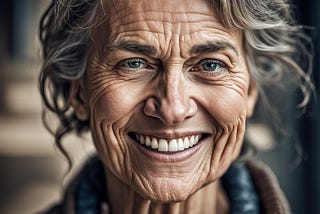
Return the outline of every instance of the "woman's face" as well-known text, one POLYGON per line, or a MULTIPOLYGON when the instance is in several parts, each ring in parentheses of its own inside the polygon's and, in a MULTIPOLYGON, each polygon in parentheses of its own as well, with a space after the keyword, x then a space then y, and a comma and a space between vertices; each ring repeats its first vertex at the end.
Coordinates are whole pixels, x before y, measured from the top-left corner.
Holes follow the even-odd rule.
POLYGON ((142 196, 156 201, 182 201, 202 186, 219 178, 238 155, 242 144, 246 119, 252 113, 256 97, 256 89, 250 85, 250 77, 243 50, 241 32, 224 28, 206 0, 188 1, 181 0, 171 1, 158 1, 140 0, 136 1, 122 0, 117 2, 115 6, 108 1, 99 12, 97 20, 98 24, 93 36, 93 50, 90 54, 85 82, 81 90, 83 99, 74 96, 73 105, 79 118, 89 118, 92 135, 98 152, 106 167, 118 178, 142 196))

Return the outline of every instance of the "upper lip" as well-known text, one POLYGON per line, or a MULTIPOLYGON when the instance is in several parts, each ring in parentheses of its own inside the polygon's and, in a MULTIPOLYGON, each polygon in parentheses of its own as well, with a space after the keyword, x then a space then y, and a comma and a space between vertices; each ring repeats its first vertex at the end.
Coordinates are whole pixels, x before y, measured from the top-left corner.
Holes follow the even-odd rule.
POLYGON ((183 132, 165 131, 142 132, 136 131, 132 131, 132 133, 136 133, 142 135, 155 137, 161 139, 174 139, 181 138, 193 135, 198 135, 209 134, 208 132, 198 131, 183 132))

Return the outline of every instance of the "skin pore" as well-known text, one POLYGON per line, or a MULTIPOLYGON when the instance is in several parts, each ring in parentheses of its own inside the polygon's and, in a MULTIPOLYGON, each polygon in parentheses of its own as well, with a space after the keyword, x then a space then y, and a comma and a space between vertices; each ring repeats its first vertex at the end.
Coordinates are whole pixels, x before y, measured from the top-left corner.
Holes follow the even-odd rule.
POLYGON ((242 44, 242 35, 240 31, 224 28, 218 21, 210 4, 206 0, 176 1, 121 0, 114 3, 105 0, 97 16, 97 26, 92 36, 92 46, 88 62, 88 68, 82 86, 77 80, 73 84, 74 95, 71 102, 79 119, 89 119, 93 139, 99 155, 105 166, 110 207, 113 213, 226 213, 228 209, 227 200, 219 180, 233 161, 238 157, 243 139, 246 118, 252 114, 257 92, 251 81, 242 44))

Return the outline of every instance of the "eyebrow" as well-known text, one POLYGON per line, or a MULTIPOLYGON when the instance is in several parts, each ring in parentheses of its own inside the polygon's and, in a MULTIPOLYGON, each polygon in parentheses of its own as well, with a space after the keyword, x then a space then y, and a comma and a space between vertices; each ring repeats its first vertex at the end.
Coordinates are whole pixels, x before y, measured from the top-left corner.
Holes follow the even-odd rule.
MULTIPOLYGON (((118 49, 134 53, 137 53, 147 55, 155 55, 157 51, 155 47, 150 45, 142 44, 138 42, 134 41, 123 41, 125 40, 112 44, 112 45, 108 47, 109 51, 114 49, 118 49)), ((190 55, 196 54, 200 54, 212 52, 215 52, 228 49, 232 51, 238 56, 238 52, 236 48, 231 43, 223 41, 208 41, 207 43, 194 45, 189 51, 190 55)))
POLYGON ((133 53, 137 53, 147 55, 155 55, 156 53, 156 48, 150 45, 141 44, 141 43, 133 41, 120 41, 114 44, 109 47, 110 49, 108 50, 117 49, 118 49, 131 52, 133 53))
POLYGON ((203 44, 194 45, 190 50, 189 52, 191 55, 194 54, 200 54, 204 53, 215 52, 228 49, 234 52, 237 56, 239 55, 237 49, 231 43, 223 41, 208 41, 207 43, 203 44))

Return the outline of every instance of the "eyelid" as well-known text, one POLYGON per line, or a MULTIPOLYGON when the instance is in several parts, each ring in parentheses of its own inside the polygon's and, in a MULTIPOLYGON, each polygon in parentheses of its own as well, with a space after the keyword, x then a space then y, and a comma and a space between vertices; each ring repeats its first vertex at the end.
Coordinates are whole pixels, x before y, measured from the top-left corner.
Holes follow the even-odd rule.
POLYGON ((138 61, 141 62, 146 62, 146 60, 140 57, 131 57, 133 58, 128 58, 120 61, 120 63, 123 62, 121 63, 128 62, 138 61))
POLYGON ((112 50, 107 52, 106 54, 108 61, 119 62, 127 59, 134 58, 139 58, 144 60, 148 62, 150 63, 148 64, 152 64, 157 60, 151 56, 142 54, 140 53, 134 53, 119 49, 114 49, 112 50))
POLYGON ((235 55, 233 51, 217 51, 219 52, 210 53, 204 53, 199 55, 193 56, 189 59, 185 65, 188 66, 194 65, 198 63, 203 59, 211 59, 219 61, 225 64, 229 70, 233 69, 235 64, 237 64, 237 63, 239 59, 237 55, 235 55))
POLYGON ((226 63, 225 63, 220 60, 215 59, 211 58, 207 58, 200 60, 198 64, 200 64, 206 62, 213 62, 223 65, 225 67, 227 67, 226 63))
POLYGON ((199 68, 199 67, 205 63, 212 62, 217 64, 223 69, 229 70, 230 69, 228 65, 220 60, 215 59, 211 58, 205 58, 203 59, 202 59, 194 66, 190 69, 190 71, 197 72, 202 70, 203 72, 208 73, 218 73, 221 71, 213 72, 207 71, 203 71, 203 69, 199 68))
POLYGON ((147 61, 142 58, 138 57, 131 57, 133 58, 128 58, 124 59, 117 63, 115 67, 123 66, 125 63, 136 62, 134 61, 140 62, 146 64, 148 64, 147 61))
POLYGON ((121 60, 114 66, 112 70, 116 70, 129 72, 133 72, 146 69, 147 70, 152 70, 156 69, 156 65, 149 62, 145 59, 141 57, 129 57, 131 58, 126 58, 122 60, 121 60), (144 64, 144 66, 140 68, 131 68, 125 65, 126 63, 135 62, 135 61, 140 62, 144 64))

